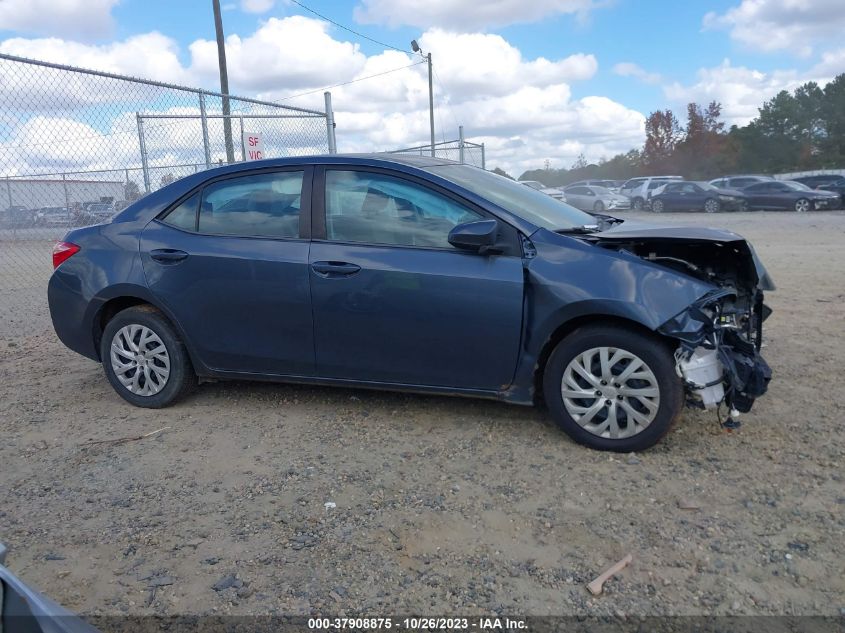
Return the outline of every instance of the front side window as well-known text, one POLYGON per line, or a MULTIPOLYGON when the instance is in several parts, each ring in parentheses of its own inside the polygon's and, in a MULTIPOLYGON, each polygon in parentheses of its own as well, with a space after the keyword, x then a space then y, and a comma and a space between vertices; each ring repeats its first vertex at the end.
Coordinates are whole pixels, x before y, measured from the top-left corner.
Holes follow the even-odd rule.
POLYGON ((215 182, 203 189, 200 207, 198 228, 199 232, 222 235, 270 237, 277 238, 295 238, 299 236, 299 224, 303 175, 303 171, 292 171, 249 175, 215 182))
POLYGON ((327 170, 326 175, 326 238, 333 241, 443 248, 452 248, 448 241, 448 233, 458 224, 484 219, 480 214, 426 187, 388 175, 358 171, 327 170))

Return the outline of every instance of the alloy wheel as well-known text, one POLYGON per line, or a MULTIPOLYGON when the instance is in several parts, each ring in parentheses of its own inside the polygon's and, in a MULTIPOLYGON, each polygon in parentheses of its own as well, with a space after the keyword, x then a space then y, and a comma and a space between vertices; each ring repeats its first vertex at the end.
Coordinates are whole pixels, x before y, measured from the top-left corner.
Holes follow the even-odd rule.
POLYGON ((119 382, 131 393, 142 396, 150 396, 159 393, 166 385, 170 375, 170 359, 168 351, 160 337, 151 329, 142 325, 126 325, 116 332, 112 340, 110 350, 111 367, 119 382))
POLYGON ((810 210, 810 204, 809 200, 803 198, 796 201, 795 206, 795 212, 806 212, 810 210))
POLYGON ((707 213, 716 213, 719 209, 719 202, 713 199, 708 199, 705 203, 704 208, 707 213))
POLYGON ((604 438, 619 439, 629 438, 640 433, 654 421, 660 407, 660 389, 654 373, 642 359, 627 350, 613 347, 596 347, 584 351, 571 360, 564 371, 561 383, 561 394, 565 408, 576 423, 591 434, 604 438))

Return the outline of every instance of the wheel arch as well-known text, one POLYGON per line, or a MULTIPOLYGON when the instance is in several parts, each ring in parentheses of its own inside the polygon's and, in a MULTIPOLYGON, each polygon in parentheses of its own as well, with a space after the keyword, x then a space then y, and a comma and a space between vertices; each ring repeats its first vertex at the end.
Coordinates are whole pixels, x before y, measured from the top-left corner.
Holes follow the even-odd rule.
POLYGON ((189 338, 174 315, 153 296, 147 289, 132 285, 123 285, 113 288, 99 297, 100 302, 91 317, 92 338, 98 358, 101 362, 100 347, 103 333, 107 324, 115 315, 128 308, 136 306, 148 305, 161 313, 176 330, 187 350, 192 364, 195 370, 206 367, 197 356, 189 338))
POLYGON ((652 338, 671 352, 673 339, 659 333, 640 322, 634 319, 614 314, 594 314, 576 316, 559 324, 545 340, 538 354, 532 377, 532 383, 535 400, 541 399, 543 390, 543 379, 549 358, 554 350, 561 341, 579 328, 588 325, 605 325, 623 327, 637 332, 652 338))

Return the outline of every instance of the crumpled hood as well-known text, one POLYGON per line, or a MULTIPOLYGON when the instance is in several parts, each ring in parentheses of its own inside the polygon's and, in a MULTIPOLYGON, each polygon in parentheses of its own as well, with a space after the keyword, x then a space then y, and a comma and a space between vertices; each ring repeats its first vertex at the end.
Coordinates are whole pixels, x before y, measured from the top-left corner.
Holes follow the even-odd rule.
POLYGON ((660 242, 698 243, 705 242, 720 244, 731 244, 742 250, 746 251, 752 262, 757 277, 755 281, 758 288, 769 291, 775 290, 775 285, 767 271, 751 245, 745 238, 740 235, 727 230, 707 227, 662 225, 627 220, 621 224, 617 224, 606 230, 592 234, 588 238, 603 242, 649 241, 660 242))

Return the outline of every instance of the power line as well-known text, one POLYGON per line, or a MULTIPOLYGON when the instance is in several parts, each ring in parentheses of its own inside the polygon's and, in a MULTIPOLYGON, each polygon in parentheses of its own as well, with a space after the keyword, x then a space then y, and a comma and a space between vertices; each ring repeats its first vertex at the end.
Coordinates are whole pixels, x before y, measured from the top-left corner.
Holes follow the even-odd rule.
POLYGON ((278 99, 278 101, 284 101, 324 91, 369 79, 385 75, 426 63, 426 61, 424 60, 401 67, 396 68, 379 73, 355 79, 326 87, 305 92, 278 99))
POLYGON ((297 0, 289 0, 305 10, 338 27, 381 46, 401 52, 406 53, 407 51, 374 39, 341 24, 329 18, 306 6, 297 0))
MULTIPOLYGON (((450 103, 446 100, 445 102, 446 108, 451 116, 456 126, 456 131, 460 126, 452 108, 450 103)), ((445 87, 437 72, 435 67, 432 65, 432 70, 433 70, 435 79, 445 96, 446 91, 445 87)))

